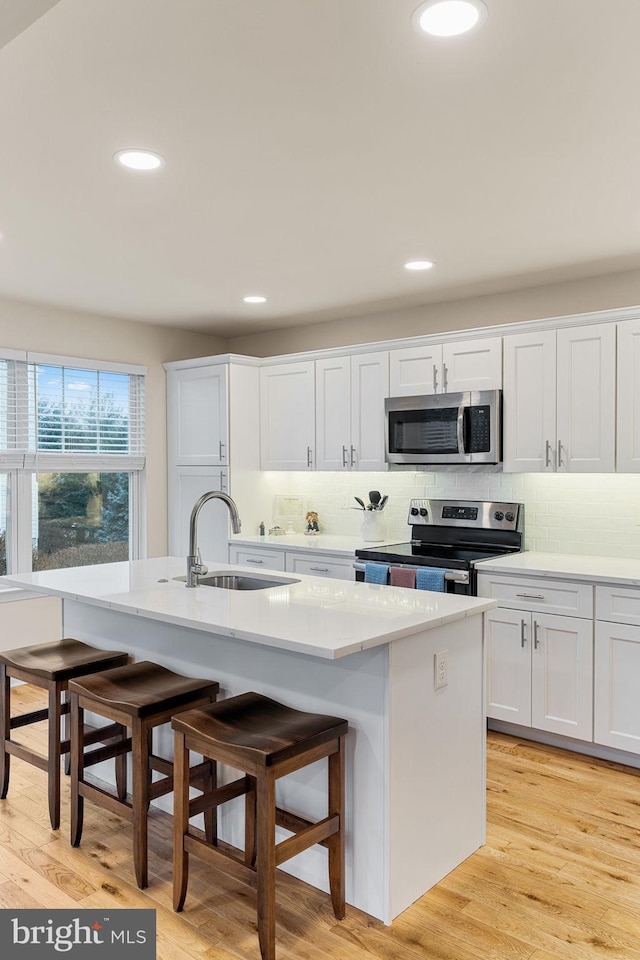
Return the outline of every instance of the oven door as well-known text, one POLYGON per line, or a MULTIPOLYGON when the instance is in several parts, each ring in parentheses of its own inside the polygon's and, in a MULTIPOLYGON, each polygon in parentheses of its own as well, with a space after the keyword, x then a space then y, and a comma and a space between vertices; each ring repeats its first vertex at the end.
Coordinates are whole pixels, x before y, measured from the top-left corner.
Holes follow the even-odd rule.
MULTIPOLYGON (((446 570, 444 575, 445 583, 445 593, 463 595, 472 595, 472 575, 471 571, 465 570, 446 570)), ((365 561, 358 560, 353 564, 355 571, 355 580, 359 582, 364 582, 365 572, 365 561)), ((390 561, 388 565, 418 570, 420 566, 403 563, 394 563, 390 561)))

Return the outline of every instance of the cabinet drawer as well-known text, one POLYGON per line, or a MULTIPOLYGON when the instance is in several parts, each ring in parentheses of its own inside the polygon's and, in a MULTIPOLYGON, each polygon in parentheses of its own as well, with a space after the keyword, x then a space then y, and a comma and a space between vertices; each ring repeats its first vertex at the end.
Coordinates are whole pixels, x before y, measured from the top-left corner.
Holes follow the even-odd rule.
POLYGON ((343 558, 316 556, 311 557, 306 554, 298 554, 287 552, 286 557, 286 570, 290 572, 328 578, 355 580, 355 572, 352 558, 343 558))
POLYGON ((249 548, 245 548, 240 546, 231 545, 229 549, 230 563, 234 564, 251 566, 257 569, 264 569, 285 571, 285 556, 284 552, 273 550, 249 548))
POLYGON ((617 586, 596 586, 596 616, 597 620, 640 626, 640 588, 629 588, 617 586))
POLYGON ((499 601, 500 606, 586 618, 593 618, 593 589, 590 584, 556 580, 519 578, 487 574, 478 574, 478 596, 494 598, 499 601))

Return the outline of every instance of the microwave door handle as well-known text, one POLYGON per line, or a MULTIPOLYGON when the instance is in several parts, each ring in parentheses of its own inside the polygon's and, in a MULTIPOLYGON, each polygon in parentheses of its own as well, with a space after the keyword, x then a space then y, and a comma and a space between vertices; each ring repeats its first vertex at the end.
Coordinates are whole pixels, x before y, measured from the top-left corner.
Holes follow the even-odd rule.
POLYGON ((457 432, 458 452, 461 454, 466 454, 464 438, 464 413, 465 409, 464 404, 461 404, 458 409, 457 424, 457 432))

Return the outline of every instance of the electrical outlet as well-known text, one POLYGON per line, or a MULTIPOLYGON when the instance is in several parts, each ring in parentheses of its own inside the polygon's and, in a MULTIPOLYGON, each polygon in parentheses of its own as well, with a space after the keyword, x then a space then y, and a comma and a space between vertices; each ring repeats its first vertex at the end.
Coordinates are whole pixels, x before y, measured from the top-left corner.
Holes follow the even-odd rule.
POLYGON ((434 654, 434 686, 436 690, 448 686, 448 651, 446 650, 434 654))

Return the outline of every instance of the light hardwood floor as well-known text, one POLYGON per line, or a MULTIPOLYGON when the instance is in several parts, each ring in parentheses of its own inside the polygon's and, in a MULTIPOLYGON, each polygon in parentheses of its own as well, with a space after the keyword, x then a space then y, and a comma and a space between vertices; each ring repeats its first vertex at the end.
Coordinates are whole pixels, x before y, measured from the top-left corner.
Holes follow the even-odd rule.
MULTIPOLYGON (((490 732, 488 743, 488 844, 387 927, 350 908, 344 922, 335 921, 326 896, 283 874, 278 881, 277 954, 280 960, 582 960, 640 960, 640 772, 490 732)), ((68 844, 68 780, 63 781, 62 829, 53 833, 48 824, 45 774, 13 758, 9 797, 0 803, 0 907, 96 908, 149 907, 157 909, 157 960, 259 960, 253 891, 193 860, 185 912, 178 916, 171 909, 171 818, 152 812, 150 835, 150 887, 143 893, 136 888, 132 871, 130 829, 124 821, 87 803, 82 847, 74 850, 68 844)), ((20 713, 44 701, 40 691, 24 687, 13 690, 20 713)), ((46 724, 18 730, 21 738, 43 746, 46 724)))

